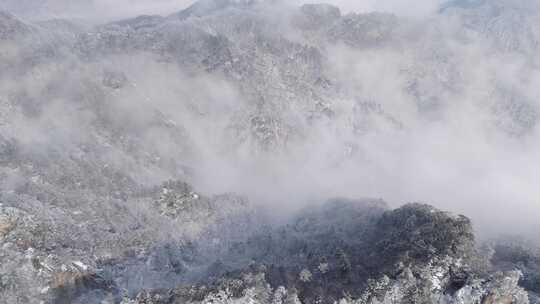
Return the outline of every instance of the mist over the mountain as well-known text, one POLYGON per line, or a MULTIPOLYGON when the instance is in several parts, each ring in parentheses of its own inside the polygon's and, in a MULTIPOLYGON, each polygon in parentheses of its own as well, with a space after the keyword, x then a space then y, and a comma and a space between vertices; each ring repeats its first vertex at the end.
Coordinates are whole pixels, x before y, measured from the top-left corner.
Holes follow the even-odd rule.
MULTIPOLYGON (((519 304, 524 287, 532 296, 539 292, 536 255, 528 255, 528 267, 513 260, 516 246, 506 246, 489 257, 496 270, 519 270, 526 274, 473 281, 490 271, 479 270, 485 256, 473 250, 473 229, 479 241, 511 234, 538 241, 539 220, 540 108, 540 4, 534 1, 512 0, 405 1, 332 1, 328 4, 312 4, 308 1, 211 0, 19 1, 3 0, 0 9, 0 248, 5 248, 4 260, 16 261, 0 267, 0 293, 25 303, 8 279, 32 277, 22 252, 39 260, 33 264, 42 277, 22 282, 53 303, 72 298, 83 304, 98 293, 132 298, 141 291, 175 287, 179 283, 211 282, 251 264, 249 260, 285 268, 277 275, 265 267, 268 283, 301 289, 300 300, 306 303, 323 293, 325 301, 338 300, 346 290, 356 299, 371 292, 365 279, 387 274, 399 287, 411 283, 386 268, 404 259, 382 255, 370 269, 360 257, 346 263, 334 256, 375 256, 392 248, 411 258, 411 271, 420 277, 437 275, 439 265, 466 272, 468 281, 450 271, 448 286, 430 293, 452 295, 444 303, 458 303, 458 290, 473 290, 486 301, 500 280, 517 281, 505 290, 519 304), (333 285, 315 275, 316 288, 299 282, 284 279, 304 264, 319 269, 328 263, 362 265, 363 270, 343 279, 337 267, 333 285), (62 290, 56 271, 66 272, 64 259, 78 259, 93 271, 89 290, 62 290), (401 226, 411 228, 411 243, 432 246, 426 252, 398 243, 401 226), (418 202, 470 218, 473 224, 419 204, 399 206, 418 202), (270 218, 298 223, 280 229, 270 218), (336 207, 321 207, 322 202, 339 197, 336 207), (203 259, 191 259, 191 240, 203 259), (291 256, 284 257, 273 248, 290 248, 291 256), (44 287, 31 280, 56 281, 44 287), (321 234, 331 236, 334 242, 320 241, 321 234), (214 258, 222 264, 206 268, 214 258)), ((84 267, 70 264, 70 274, 84 267)))
MULTIPOLYGON (((0 9, 6 10, 26 18, 35 19, 69 18, 94 22, 110 21, 116 19, 127 18, 139 15, 166 15, 176 12, 193 4, 196 0, 116 0, 112 1, 104 0, 3 0, 0 4, 0 9)), ((423 17, 435 13, 445 1, 441 0, 421 0, 412 5, 407 1, 401 0, 388 0, 378 1, 370 0, 362 1, 340 0, 334 0, 327 2, 339 7, 345 12, 353 12, 362 13, 376 11, 392 13, 404 16, 423 17)), ((284 1, 289 5, 301 5, 311 2, 303 0, 284 1)))
MULTIPOLYGON (((5 138, 16 138, 27 146, 47 146, 67 153, 81 144, 91 142, 97 119, 105 119, 131 136, 141 151, 194 169, 194 184, 211 193, 238 192, 281 208, 301 202, 337 196, 382 198, 396 205, 413 201, 426 202, 473 217, 476 224, 489 229, 535 231, 538 210, 536 182, 539 146, 538 135, 538 70, 536 66, 535 14, 508 0, 508 18, 502 13, 497 24, 486 19, 490 9, 486 3, 470 12, 458 5, 448 7, 436 15, 418 19, 381 14, 346 15, 336 24, 311 24, 312 20, 282 4, 256 10, 258 15, 229 20, 221 13, 178 25, 173 19, 155 20, 164 41, 144 37, 149 30, 111 25, 96 28, 76 41, 49 61, 39 54, 20 55, 29 49, 11 49, 4 61, 10 66, 22 59, 22 64, 2 73, 3 99, 7 101, 21 99, 21 113, 9 115, 5 138), (210 50, 185 45, 189 40, 174 42, 174 31, 202 31, 196 35, 218 38, 210 50), (279 43, 277 53, 265 54, 265 50, 248 50, 254 42, 245 35, 258 30, 271 42, 280 35, 288 41, 279 43), (201 56, 223 56, 199 70, 188 65, 199 64, 197 54, 162 54, 169 47, 215 53, 201 56), (98 90, 104 76, 111 70, 126 80, 122 89, 98 90), (158 112, 184 131, 182 135, 166 133, 158 126, 150 126, 158 112), (242 56, 255 61, 251 71, 237 71, 242 56), (514 24, 515 14, 522 14, 531 24, 514 24), (88 92, 103 95, 86 102, 88 92), (237 48, 219 53, 231 43, 237 48), (169 137, 185 136, 186 141, 169 137), (304 56, 297 64, 294 56, 304 56), (114 39, 127 45, 114 45, 114 39)), ((144 183, 181 176, 183 172, 175 167, 138 165, 131 151, 110 150, 106 161, 131 170, 126 174, 144 183)), ((35 29, 27 25, 29 31, 41 31, 36 38, 44 55, 55 47, 43 28, 52 24, 43 23, 35 29)), ((65 24, 58 39, 72 39, 77 27, 65 24)), ((115 2, 106 2, 119 9, 128 6, 115 2)), ((242 12, 232 8, 232 15, 242 12)))

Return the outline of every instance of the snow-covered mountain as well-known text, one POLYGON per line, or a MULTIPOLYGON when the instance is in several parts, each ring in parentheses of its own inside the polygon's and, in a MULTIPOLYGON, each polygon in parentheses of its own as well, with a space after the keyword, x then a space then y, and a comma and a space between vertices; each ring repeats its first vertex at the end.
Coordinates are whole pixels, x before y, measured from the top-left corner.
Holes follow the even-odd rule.
POLYGON ((324 201, 334 197, 384 197, 394 206, 418 199, 471 217, 483 234, 515 233, 537 228, 537 174, 539 128, 538 5, 523 1, 451 1, 427 18, 403 17, 381 12, 345 13, 330 4, 293 5, 279 1, 202 0, 170 16, 147 15, 91 26, 75 20, 24 20, 7 11, 0 12, 0 297, 0 303, 259 303, 455 303, 527 303, 536 301, 538 254, 527 250, 526 267, 518 244, 481 247, 467 218, 454 216, 420 203, 393 209, 378 199, 324 201))

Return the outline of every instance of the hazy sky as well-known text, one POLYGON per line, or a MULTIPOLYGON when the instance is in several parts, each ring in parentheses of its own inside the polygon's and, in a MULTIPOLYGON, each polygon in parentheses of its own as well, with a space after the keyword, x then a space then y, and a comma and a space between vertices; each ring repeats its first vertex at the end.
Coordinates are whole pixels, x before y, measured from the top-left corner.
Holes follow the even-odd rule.
MULTIPOLYGON (((77 18, 95 20, 108 20, 146 14, 159 14, 164 15, 178 11, 192 4, 195 0, 1 0, 0 8, 8 10, 23 17, 44 19, 53 17, 66 18, 77 18)), ((316 2, 327 2, 341 7, 344 12, 354 11, 358 12, 383 11, 408 16, 423 16, 434 12, 442 0, 417 0, 412 6, 410 1, 402 0, 329 0, 316 2)), ((300 3, 309 3, 315 1, 295 0, 300 3)))
POLYGON ((118 18, 122 18, 144 14, 168 14, 182 9, 188 6, 194 2, 193 0, 2 0, 0 3, 0 8, 5 9, 19 15, 29 18, 37 18, 42 19, 54 17, 63 18, 76 18, 96 20, 108 20, 118 18))

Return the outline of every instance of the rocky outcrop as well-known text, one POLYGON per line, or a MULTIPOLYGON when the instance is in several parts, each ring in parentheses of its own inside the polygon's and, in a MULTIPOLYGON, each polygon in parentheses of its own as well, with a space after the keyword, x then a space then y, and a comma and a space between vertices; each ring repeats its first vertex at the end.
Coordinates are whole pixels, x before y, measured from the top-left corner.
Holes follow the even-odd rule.
POLYGON ((494 267, 503 271, 507 271, 516 270, 521 272, 520 285, 528 290, 531 303, 540 303, 540 250, 536 240, 528 240, 518 236, 505 237, 494 240, 490 242, 493 248, 493 255, 491 261, 494 267))
POLYGON ((356 201, 337 199, 302 211, 282 224, 275 225, 243 199, 230 195, 205 197, 183 182, 170 182, 138 194, 139 212, 125 214, 115 211, 98 220, 87 209, 84 216, 65 207, 40 214, 27 208, 39 208, 38 204, 1 207, 2 246, 1 291, 6 301, 65 303, 226 303, 398 303, 507 303, 528 303, 527 293, 519 284, 523 272, 498 267, 486 269, 487 259, 476 247, 469 220, 462 216, 454 216, 425 205, 413 203, 391 211, 382 201, 356 201), (150 209, 143 213, 145 204, 150 209))
POLYGON ((517 285, 521 275, 520 271, 496 272, 483 277, 475 270, 476 256, 470 223, 463 217, 456 217, 424 205, 414 204, 386 212, 383 204, 338 200, 301 214, 288 225, 263 235, 250 238, 247 243, 234 245, 234 254, 220 256, 221 267, 226 267, 245 254, 252 265, 240 270, 229 270, 215 280, 188 286, 183 285, 173 289, 141 292, 126 303, 349 303, 528 303, 527 291, 517 285))

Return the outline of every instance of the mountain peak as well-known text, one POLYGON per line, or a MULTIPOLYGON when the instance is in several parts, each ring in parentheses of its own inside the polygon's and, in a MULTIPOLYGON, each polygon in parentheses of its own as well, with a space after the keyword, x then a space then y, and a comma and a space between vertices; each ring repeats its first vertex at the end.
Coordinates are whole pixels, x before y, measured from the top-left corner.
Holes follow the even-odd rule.
POLYGON ((261 2, 261 0, 199 0, 184 10, 172 15, 173 18, 179 18, 180 20, 184 20, 190 17, 200 17, 211 14, 224 9, 231 7, 248 7, 256 4, 261 2))

